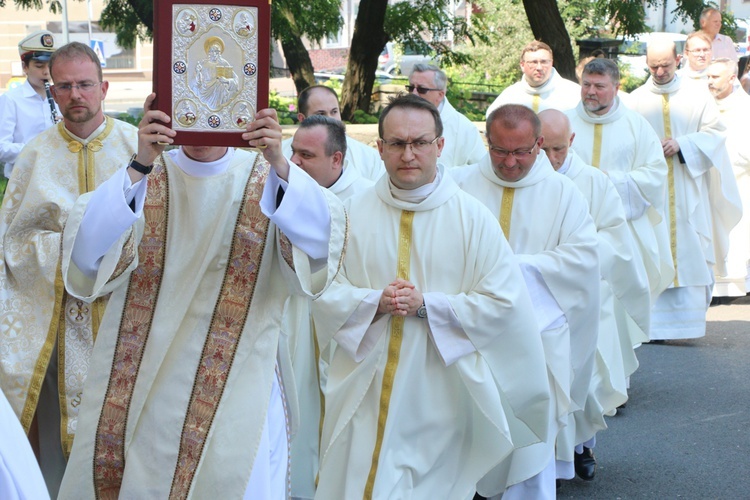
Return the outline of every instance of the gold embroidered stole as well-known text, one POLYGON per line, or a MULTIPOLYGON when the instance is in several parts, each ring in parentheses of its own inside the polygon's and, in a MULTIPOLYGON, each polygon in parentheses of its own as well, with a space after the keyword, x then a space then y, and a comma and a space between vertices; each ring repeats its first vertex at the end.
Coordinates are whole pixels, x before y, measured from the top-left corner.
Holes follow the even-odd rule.
POLYGON ((500 226, 505 236, 506 240, 509 240, 512 213, 515 190, 515 188, 507 187, 503 187, 503 193, 499 217, 500 226))
MULTIPOLYGON (((228 377, 226 366, 231 367, 246 321, 254 292, 270 221, 262 214, 259 204, 268 170, 258 166, 259 154, 247 183, 237 219, 226 271, 204 344, 194 380, 193 389, 182 429, 180 446, 169 498, 186 498, 188 494, 228 377), (226 365, 217 366, 210 360, 219 358, 227 360, 226 365)), ((124 445, 129 407, 158 299, 161 278, 163 274, 169 204, 166 168, 158 163, 149 178, 149 186, 144 212, 146 225, 139 249, 139 266, 132 274, 126 297, 109 384, 97 429, 94 458, 94 485, 97 498, 118 498, 125 466, 124 445)))
POLYGON ((602 143, 602 136, 603 128, 602 124, 598 123, 594 125, 594 137, 593 141, 592 162, 591 161, 592 166, 599 168, 600 166, 602 143))
POLYGON ((540 108, 541 98, 539 94, 534 94, 532 97, 532 110, 536 113, 538 113, 540 108))
MULTIPOLYGON (((674 171, 674 156, 669 156, 666 160, 668 167, 668 197, 669 211, 670 233, 670 243, 671 251, 675 273, 675 278, 673 283, 675 287, 679 287, 678 274, 677 249, 676 201, 674 171)), ((664 131, 664 139, 672 139, 669 96, 668 94, 662 94, 662 104, 664 131)))
MULTIPOLYGON (((41 350, 31 377, 25 403, 21 415, 21 423, 24 429, 28 433, 36 411, 43 381, 56 345, 57 345, 59 406, 61 417, 61 443, 64 455, 67 459, 71 450, 74 436, 69 431, 69 406, 76 408, 81 402, 81 391, 69 394, 65 381, 69 378, 65 372, 66 362, 66 333, 69 320, 73 325, 86 325, 89 321, 94 340, 108 299, 100 298, 89 304, 68 295, 64 286, 61 269, 62 249, 60 249, 60 256, 54 282, 54 307, 44 346, 41 350)), ((57 125, 57 129, 63 139, 68 143, 67 148, 72 153, 77 154, 78 195, 89 192, 96 188, 96 171, 94 154, 102 149, 104 140, 114 129, 114 119, 107 116, 104 130, 85 146, 70 135, 61 122, 57 125)))
MULTIPOLYGON (((391 316, 391 334, 388 346, 388 354, 382 382, 377 426, 376 441, 372 457, 371 465, 363 496, 364 500, 371 500, 378 467, 379 457, 382 445, 392 391, 399 360, 405 320, 404 316, 391 316)), ((399 231, 397 277, 405 280, 409 280, 412 231, 412 225, 415 212, 403 210, 401 215, 399 231)))

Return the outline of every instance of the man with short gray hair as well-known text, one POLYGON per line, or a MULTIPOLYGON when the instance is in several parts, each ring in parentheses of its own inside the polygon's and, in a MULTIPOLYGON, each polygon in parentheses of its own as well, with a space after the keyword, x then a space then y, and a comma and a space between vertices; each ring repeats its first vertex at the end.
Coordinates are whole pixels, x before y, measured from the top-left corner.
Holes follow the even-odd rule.
POLYGON ((712 58, 718 58, 725 57, 737 62, 739 58, 733 42, 730 37, 723 35, 719 33, 722 25, 722 16, 720 11, 714 7, 707 7, 701 13, 699 20, 701 31, 706 34, 712 42, 712 58))
POLYGON ((447 86, 447 75, 435 65, 418 63, 414 65, 413 70, 409 77, 409 85, 405 86, 408 91, 432 103, 440 112, 440 116, 444 126, 443 133, 445 144, 440 157, 440 162, 448 168, 476 163, 485 155, 485 148, 481 135, 475 125, 455 109, 445 97, 447 86))

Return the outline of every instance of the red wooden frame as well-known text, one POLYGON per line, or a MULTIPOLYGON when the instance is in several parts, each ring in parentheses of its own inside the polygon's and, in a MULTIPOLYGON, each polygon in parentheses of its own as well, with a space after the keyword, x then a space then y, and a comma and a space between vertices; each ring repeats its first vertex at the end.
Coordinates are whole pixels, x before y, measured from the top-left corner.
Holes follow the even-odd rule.
POLYGON ((245 129, 240 127, 243 120, 255 111, 268 107, 270 58, 270 0, 154 0, 154 29, 153 86, 157 98, 153 106, 172 117, 171 127, 177 131, 174 144, 185 145, 248 147, 241 137, 245 129), (211 65, 209 51, 213 44, 219 52, 217 58, 227 64, 213 62, 215 76, 201 87, 202 81, 198 76, 202 64, 211 65), (200 96, 213 81, 219 78, 219 73, 227 81, 225 87, 236 89, 231 91, 218 86, 228 97, 200 96), (246 51, 247 44, 257 48, 257 58, 246 51), (255 14, 255 19, 238 18, 242 13, 255 14), (223 58, 226 44, 227 54, 233 58, 235 63, 223 58), (254 20, 254 32, 251 24, 241 23, 254 20), (203 59, 196 62, 199 53, 203 59), (206 103, 212 99, 219 102, 206 103))

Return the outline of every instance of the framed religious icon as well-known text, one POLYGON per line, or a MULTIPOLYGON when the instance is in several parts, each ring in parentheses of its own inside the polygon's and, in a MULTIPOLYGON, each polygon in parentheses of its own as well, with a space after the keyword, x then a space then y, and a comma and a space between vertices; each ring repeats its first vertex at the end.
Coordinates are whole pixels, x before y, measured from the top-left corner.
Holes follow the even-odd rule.
POLYGON ((257 111, 268 106, 270 51, 270 0, 155 0, 154 5, 154 61, 153 80, 157 98, 155 107, 172 117, 170 125, 176 132, 175 144, 218 146, 247 146, 240 136, 257 111))

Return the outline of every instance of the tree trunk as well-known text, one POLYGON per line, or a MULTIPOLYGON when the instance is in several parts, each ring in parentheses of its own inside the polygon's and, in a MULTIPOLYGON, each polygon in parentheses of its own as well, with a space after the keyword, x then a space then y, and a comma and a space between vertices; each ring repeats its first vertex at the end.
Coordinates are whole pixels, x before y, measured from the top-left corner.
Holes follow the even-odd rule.
POLYGON ((577 83, 575 72, 576 62, 571 45, 571 41, 558 7, 556 0, 523 0, 523 2, 529 23, 535 38, 545 43, 551 47, 553 52, 554 65, 560 75, 577 83))
POLYGON ((387 0, 362 0, 359 6, 359 10, 355 24, 346 73, 342 89, 341 104, 341 115, 344 120, 351 120, 357 108, 369 113, 371 97, 379 56, 387 41, 384 25, 387 0))
POLYGON ((314 71, 308 51, 304 46, 301 39, 297 35, 293 35, 287 39, 282 39, 281 44, 286 60, 288 66, 298 94, 303 90, 308 87, 315 84, 314 71))

